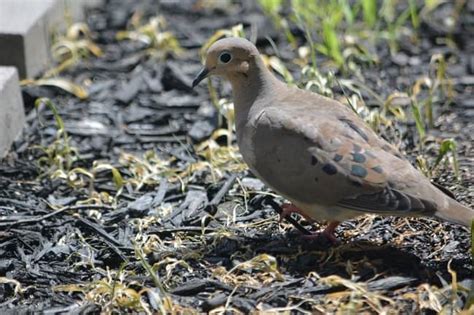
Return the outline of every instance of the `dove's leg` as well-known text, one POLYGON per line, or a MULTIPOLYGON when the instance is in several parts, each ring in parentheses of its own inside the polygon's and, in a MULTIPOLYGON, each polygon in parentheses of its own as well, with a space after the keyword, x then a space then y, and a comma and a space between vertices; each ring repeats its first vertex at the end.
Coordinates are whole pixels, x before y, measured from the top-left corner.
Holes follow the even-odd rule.
POLYGON ((285 203, 281 205, 282 211, 280 214, 279 222, 280 220, 280 222, 285 218, 289 216, 293 213, 296 213, 300 215, 305 218, 308 222, 312 223, 315 222, 312 218, 307 215, 300 209, 294 205, 290 203, 285 203))
POLYGON ((338 241, 337 237, 335 235, 335 231, 336 227, 341 223, 337 221, 330 221, 325 229, 320 233, 329 240, 332 244, 336 244, 338 241))
POLYGON ((315 233, 311 235, 304 235, 302 236, 304 239, 313 240, 323 237, 325 238, 334 245, 338 243, 339 241, 335 235, 335 231, 336 227, 341 223, 338 221, 330 221, 325 229, 321 232, 315 233))
MULTIPOLYGON (((333 244, 337 244, 339 241, 335 235, 335 228, 341 223, 338 221, 329 221, 327 227, 321 232, 316 233, 309 235, 305 235, 301 236, 305 239, 312 240, 323 237, 333 244)), ((308 222, 312 223, 316 222, 306 214, 301 209, 290 203, 285 203, 281 205, 282 211, 280 214, 280 222, 285 218, 289 216, 293 213, 297 213, 305 218, 308 222)))

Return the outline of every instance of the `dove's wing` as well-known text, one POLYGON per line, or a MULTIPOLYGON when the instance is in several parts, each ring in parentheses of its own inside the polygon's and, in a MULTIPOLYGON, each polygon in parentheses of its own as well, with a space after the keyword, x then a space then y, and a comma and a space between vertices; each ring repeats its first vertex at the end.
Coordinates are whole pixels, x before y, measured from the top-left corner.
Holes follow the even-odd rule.
POLYGON ((306 204, 313 204, 333 206, 364 212, 405 215, 432 214, 437 210, 436 201, 441 198, 437 189, 390 145, 379 137, 358 117, 351 111, 340 103, 310 94, 306 94, 304 99, 309 100, 302 104, 281 100, 275 105, 264 108, 259 114, 255 123, 253 162, 251 166, 267 184, 288 198, 306 204))

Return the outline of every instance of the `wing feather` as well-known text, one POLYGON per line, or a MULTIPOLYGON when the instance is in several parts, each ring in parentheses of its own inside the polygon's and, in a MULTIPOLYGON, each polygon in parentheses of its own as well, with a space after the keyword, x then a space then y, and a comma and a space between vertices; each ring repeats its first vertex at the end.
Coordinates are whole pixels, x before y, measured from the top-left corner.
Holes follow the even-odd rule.
MULTIPOLYGON (((402 190, 391 181, 394 172, 412 167, 407 160, 399 158, 400 154, 391 153, 386 148, 388 143, 377 137, 375 133, 364 125, 360 127, 353 121, 359 118, 346 115, 344 119, 321 121, 316 124, 308 124, 308 117, 295 114, 295 110, 281 111, 281 107, 279 111, 268 110, 262 122, 268 122, 266 135, 278 134, 280 141, 286 141, 280 147, 292 147, 293 155, 288 155, 285 149, 281 149, 282 153, 282 160, 286 161, 286 165, 294 167, 304 154, 311 154, 310 164, 315 166, 316 160, 321 171, 317 173, 320 180, 306 184, 313 187, 315 203, 326 204, 334 204, 341 207, 357 211, 390 214, 398 214, 413 215, 436 211, 436 204, 402 190)), ((291 181, 289 172, 286 178, 281 178, 279 186, 274 188, 285 193, 285 183, 291 181)), ((304 187, 306 193, 301 192, 300 196, 307 197, 308 188, 304 187)), ((302 172, 302 167, 296 167, 300 172, 301 176, 307 176, 302 172)), ((297 195, 301 191, 296 191, 294 195, 298 200, 297 195)), ((287 193, 286 197, 292 197, 292 193, 287 193)), ((272 174, 273 178, 278 175, 272 174)), ((307 202, 311 200, 301 200, 307 202)))

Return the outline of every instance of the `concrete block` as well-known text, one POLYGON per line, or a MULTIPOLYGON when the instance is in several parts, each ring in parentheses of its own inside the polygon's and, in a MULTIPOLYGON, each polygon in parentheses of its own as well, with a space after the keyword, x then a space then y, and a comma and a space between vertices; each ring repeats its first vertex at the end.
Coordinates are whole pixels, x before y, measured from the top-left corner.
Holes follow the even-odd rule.
POLYGON ((49 49, 51 45, 50 36, 51 32, 64 32, 69 24, 80 21, 85 20, 85 8, 96 7, 104 4, 104 0, 0 0, 0 65, 13 66, 17 67, 19 74, 21 78, 32 78, 38 75, 48 68, 51 62, 50 53, 49 49))
POLYGON ((48 66, 50 61, 49 54, 49 47, 48 20, 51 16, 51 12, 57 4, 57 0, 0 0, 0 65, 16 66, 21 78, 31 78, 36 76, 42 72, 48 66))
POLYGON ((25 122, 25 116, 22 97, 19 84, 19 79, 16 68, 12 67, 0 67, 0 158, 3 158, 6 154, 12 143, 22 130, 25 122))

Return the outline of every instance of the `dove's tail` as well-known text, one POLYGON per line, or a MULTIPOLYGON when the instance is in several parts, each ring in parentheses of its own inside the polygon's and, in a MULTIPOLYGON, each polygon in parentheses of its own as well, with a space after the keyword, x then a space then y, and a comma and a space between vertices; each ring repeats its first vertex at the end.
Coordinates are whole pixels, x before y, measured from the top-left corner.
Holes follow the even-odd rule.
POLYGON ((435 216, 444 220, 451 222, 460 224, 471 228, 471 225, 474 220, 474 210, 465 206, 458 202, 450 198, 449 200, 449 204, 448 208, 435 212, 435 216))

